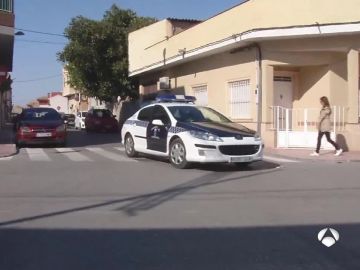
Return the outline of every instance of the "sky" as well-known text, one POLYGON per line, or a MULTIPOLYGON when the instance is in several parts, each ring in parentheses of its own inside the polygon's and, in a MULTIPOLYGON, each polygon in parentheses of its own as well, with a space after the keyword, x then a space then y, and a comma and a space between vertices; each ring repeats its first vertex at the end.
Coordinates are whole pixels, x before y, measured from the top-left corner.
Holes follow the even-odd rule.
MULTIPOLYGON (((120 8, 133 9, 138 15, 154 17, 160 19, 164 19, 169 17, 191 19, 206 19, 222 11, 242 2, 242 0, 141 0, 64 0, 60 1, 52 0, 15 0, 15 27, 18 29, 24 29, 57 34, 63 34, 64 30, 72 18, 81 15, 93 19, 101 19, 105 11, 110 8, 112 4, 117 4, 120 8)), ((25 105, 30 101, 38 97, 54 91, 62 91, 62 67, 61 63, 57 61, 57 52, 61 51, 68 40, 63 37, 37 34, 24 31, 25 35, 15 37, 14 57, 12 78, 14 79, 13 88, 13 103, 16 105, 25 105), (40 41, 45 43, 33 42, 40 41)))

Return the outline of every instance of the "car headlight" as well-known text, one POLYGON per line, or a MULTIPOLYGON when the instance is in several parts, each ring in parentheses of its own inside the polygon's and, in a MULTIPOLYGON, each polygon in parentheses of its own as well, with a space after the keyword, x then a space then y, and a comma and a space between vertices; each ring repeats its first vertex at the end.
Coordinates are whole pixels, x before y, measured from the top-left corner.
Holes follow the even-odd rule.
POLYGON ((190 131, 190 134, 194 137, 198 139, 209 141, 215 141, 222 142, 223 140, 218 136, 207 132, 199 131, 190 131))
POLYGON ((64 132, 66 128, 65 129, 65 125, 61 125, 56 128, 56 132, 64 132))
POLYGON ((254 136, 255 141, 261 141, 262 139, 260 135, 261 134, 256 133, 254 136))

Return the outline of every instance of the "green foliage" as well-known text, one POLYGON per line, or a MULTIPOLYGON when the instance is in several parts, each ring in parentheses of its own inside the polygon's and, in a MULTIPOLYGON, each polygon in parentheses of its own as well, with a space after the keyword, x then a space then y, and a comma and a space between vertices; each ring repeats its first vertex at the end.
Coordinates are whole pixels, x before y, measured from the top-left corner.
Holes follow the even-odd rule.
POLYGON ((128 95, 135 90, 135 82, 128 77, 128 33, 156 22, 154 18, 138 17, 134 11, 121 9, 114 5, 105 14, 101 21, 96 21, 80 16, 73 18, 69 25, 64 31, 69 41, 63 51, 58 54, 59 60, 65 64, 69 74, 69 84, 83 93, 88 96, 95 97, 105 101, 110 101, 119 96, 128 95))

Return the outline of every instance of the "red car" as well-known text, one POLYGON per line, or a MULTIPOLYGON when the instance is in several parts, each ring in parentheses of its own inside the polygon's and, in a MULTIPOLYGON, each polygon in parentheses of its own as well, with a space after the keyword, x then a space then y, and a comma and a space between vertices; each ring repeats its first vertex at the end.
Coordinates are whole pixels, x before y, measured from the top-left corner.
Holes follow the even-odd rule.
POLYGON ((94 131, 101 132, 99 131, 112 132, 117 132, 118 130, 118 123, 114 116, 109 110, 103 109, 91 109, 87 114, 85 119, 85 123, 86 131, 91 132, 89 131, 94 131))
POLYGON ((57 111, 53 109, 49 108, 33 108, 29 109, 24 109, 18 118, 15 129, 16 131, 16 144, 20 147, 24 145, 52 144, 55 144, 61 146, 65 146, 66 142, 66 126, 63 119, 57 111))

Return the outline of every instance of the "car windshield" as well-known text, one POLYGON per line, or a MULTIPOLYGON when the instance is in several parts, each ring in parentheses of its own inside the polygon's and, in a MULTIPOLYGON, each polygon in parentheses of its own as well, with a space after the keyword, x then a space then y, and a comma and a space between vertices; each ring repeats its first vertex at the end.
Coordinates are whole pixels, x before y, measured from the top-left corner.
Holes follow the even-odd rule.
POLYGON ((93 114, 95 117, 104 118, 112 117, 112 113, 108 110, 94 110, 94 113, 93 114))
POLYGON ((28 110, 23 112, 23 120, 40 121, 44 121, 61 120, 61 117, 59 113, 54 110, 28 110))
POLYGON ((212 109, 206 107, 184 106, 170 106, 172 107, 168 107, 168 108, 175 119, 180 122, 210 122, 223 123, 227 123, 231 122, 230 120, 221 114, 212 109))

